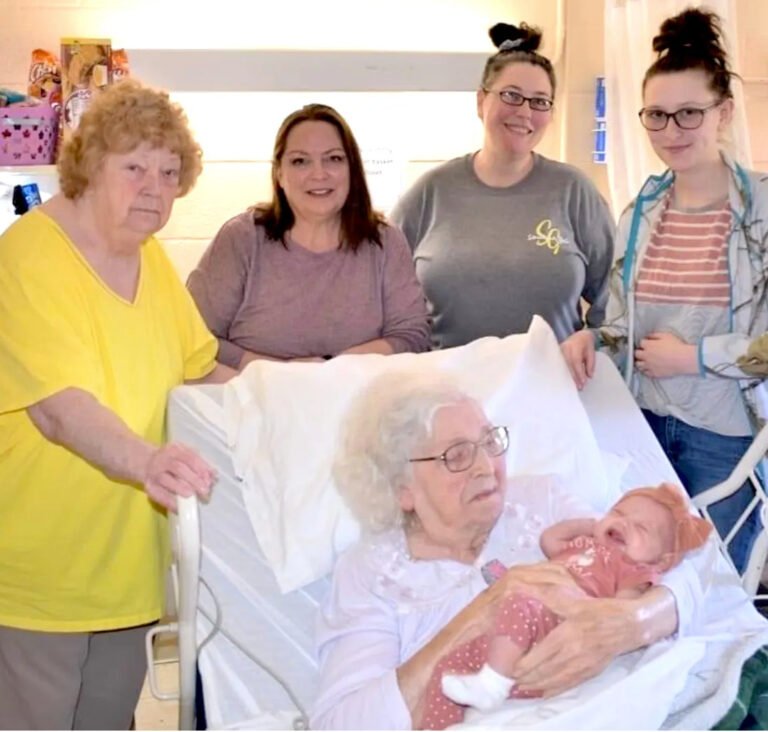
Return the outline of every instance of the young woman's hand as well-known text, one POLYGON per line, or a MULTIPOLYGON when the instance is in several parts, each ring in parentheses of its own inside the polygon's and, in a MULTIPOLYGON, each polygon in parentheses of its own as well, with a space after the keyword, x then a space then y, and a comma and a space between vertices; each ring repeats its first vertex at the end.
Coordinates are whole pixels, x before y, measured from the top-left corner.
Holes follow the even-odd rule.
POLYGON ((676 335, 666 332, 653 332, 646 336, 635 351, 635 366, 640 373, 651 378, 662 378, 686 374, 695 375, 699 373, 698 363, 697 346, 686 343, 676 335))
POLYGON ((561 345, 561 350, 578 389, 583 389, 587 382, 594 375, 595 361, 595 339, 592 331, 584 330, 571 334, 561 345))

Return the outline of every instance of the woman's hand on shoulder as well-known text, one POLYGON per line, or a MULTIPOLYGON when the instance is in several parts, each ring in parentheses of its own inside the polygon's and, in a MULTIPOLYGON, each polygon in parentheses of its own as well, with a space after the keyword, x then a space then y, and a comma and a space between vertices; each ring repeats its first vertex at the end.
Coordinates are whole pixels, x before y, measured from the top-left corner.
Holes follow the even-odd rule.
POLYGON ((595 338, 593 332, 589 330, 582 330, 574 333, 561 343, 561 350, 576 385, 579 390, 583 389, 589 379, 594 375, 595 361, 595 338))
POLYGON ((637 616, 637 607, 632 600, 601 599, 589 597, 557 596, 551 593, 544 604, 564 620, 550 634, 528 652, 516 665, 514 673, 518 688, 525 691, 538 690, 545 696, 553 696, 573 687, 600 673, 616 656, 643 646, 637 616))
POLYGON ((216 479, 215 471, 192 449, 177 443, 170 443, 155 449, 149 458, 143 483, 145 491, 151 500, 171 511, 177 512, 177 496, 188 497, 195 495, 204 500, 209 497, 211 488, 216 479))

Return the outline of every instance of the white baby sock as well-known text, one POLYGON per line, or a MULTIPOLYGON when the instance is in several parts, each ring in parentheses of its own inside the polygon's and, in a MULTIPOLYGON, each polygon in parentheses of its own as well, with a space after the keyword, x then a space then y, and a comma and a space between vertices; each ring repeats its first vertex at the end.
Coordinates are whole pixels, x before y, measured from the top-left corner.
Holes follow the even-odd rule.
POLYGON ((442 689, 445 696, 457 703, 473 707, 483 711, 491 711, 499 707, 508 696, 515 682, 492 669, 488 664, 484 664, 480 671, 474 674, 464 675, 445 674, 442 678, 442 689))

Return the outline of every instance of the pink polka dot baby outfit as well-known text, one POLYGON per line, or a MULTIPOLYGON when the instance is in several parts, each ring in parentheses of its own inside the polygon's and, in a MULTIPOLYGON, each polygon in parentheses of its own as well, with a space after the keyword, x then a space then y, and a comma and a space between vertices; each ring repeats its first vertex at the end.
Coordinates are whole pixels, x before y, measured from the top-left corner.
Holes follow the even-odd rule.
MULTIPOLYGON (((498 611, 494 634, 483 634, 448 653, 437 665, 426 689, 424 711, 418 729, 444 729, 463 720, 466 707, 449 700, 442 691, 442 679, 445 674, 473 674, 479 672, 488 659, 489 645, 494 636, 506 636, 524 651, 528 650, 552 631, 561 621, 558 616, 537 599, 523 593, 514 593, 504 601, 498 611)), ((567 549, 552 560, 565 565, 577 584, 592 597, 612 597, 621 589, 637 587, 646 584, 655 584, 659 578, 659 571, 650 566, 632 562, 614 547, 598 543, 591 537, 576 537, 570 542, 567 549)), ((508 698, 532 698, 538 695, 534 692, 521 692, 513 687, 508 698)))

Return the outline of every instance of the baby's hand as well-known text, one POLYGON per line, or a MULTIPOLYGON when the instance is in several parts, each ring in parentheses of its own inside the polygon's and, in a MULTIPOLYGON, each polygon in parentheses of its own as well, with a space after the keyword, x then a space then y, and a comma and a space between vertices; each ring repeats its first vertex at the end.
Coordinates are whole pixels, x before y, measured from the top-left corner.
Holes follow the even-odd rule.
POLYGON ((489 586, 493 584, 501 578, 508 569, 498 560, 491 560, 481 567, 481 573, 483 578, 489 586))
POLYGON ((552 558, 562 553, 572 540, 580 536, 586 536, 593 537, 597 521, 593 518, 579 518, 565 520, 551 526, 544 530, 540 538, 541 549, 548 558, 552 558))

